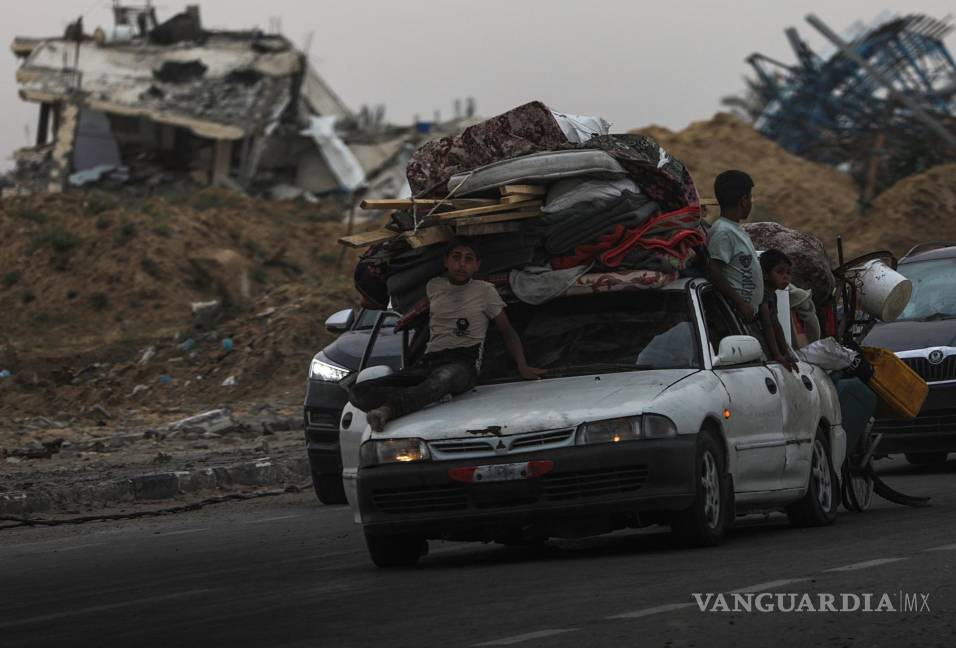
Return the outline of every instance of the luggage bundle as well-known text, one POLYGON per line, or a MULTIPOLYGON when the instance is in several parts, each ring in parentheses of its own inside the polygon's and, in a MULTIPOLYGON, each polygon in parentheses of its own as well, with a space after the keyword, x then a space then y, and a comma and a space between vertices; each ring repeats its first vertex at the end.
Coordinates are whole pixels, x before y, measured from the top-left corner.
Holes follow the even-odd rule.
POLYGON ((368 247, 355 269, 355 284, 369 307, 390 307, 402 313, 421 311, 427 281, 443 272, 446 243, 456 237, 467 237, 482 259, 478 278, 494 283, 506 299, 538 304, 565 294, 662 286, 675 278, 705 239, 698 194, 687 169, 647 136, 608 134, 608 124, 601 119, 557 113, 534 101, 469 128, 458 135, 428 142, 415 152, 406 168, 413 199, 364 201, 363 209, 394 209, 385 228, 348 237, 339 242, 354 247, 368 247))

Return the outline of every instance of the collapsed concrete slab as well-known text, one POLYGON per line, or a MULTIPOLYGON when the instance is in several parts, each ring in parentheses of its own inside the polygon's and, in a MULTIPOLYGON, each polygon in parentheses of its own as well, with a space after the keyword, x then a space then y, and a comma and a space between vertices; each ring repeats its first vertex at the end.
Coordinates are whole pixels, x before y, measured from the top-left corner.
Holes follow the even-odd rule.
MULTIPOLYGON (((114 12, 117 22, 110 36, 100 29, 91 37, 82 33, 82 24, 71 24, 68 36, 44 39, 16 38, 10 49, 23 61, 16 74, 21 98, 39 105, 36 147, 17 155, 31 165, 34 176, 40 168, 48 172, 48 191, 60 191, 69 175, 103 165, 129 166, 146 161, 156 168, 203 173, 207 183, 248 189, 263 162, 262 153, 269 140, 297 137, 317 119, 339 121, 348 125, 352 112, 309 65, 306 56, 281 35, 252 32, 207 31, 201 27, 198 7, 193 6, 165 23, 157 24, 154 8, 117 7, 114 12), (48 163, 38 165, 37 156, 48 163)), ((301 158, 310 153, 321 159, 324 144, 339 150, 345 146, 331 128, 321 144, 305 136, 301 158)), ((329 187, 350 192, 365 182, 357 163, 346 183, 329 187)))

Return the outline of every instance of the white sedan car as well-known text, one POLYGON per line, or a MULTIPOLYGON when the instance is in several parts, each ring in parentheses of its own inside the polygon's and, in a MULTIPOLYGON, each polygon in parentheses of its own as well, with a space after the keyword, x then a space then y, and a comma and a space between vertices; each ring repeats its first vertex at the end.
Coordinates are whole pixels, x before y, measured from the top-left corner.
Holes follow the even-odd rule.
MULTIPOLYGON (((532 382, 520 380, 495 331, 486 339, 479 385, 470 392, 389 423, 381 434, 371 432, 361 411, 348 404, 342 415, 341 442, 345 491, 356 519, 363 527, 372 560, 379 566, 412 565, 427 549, 427 539, 514 542, 591 535, 651 524, 669 524, 678 538, 688 544, 711 545, 720 541, 726 527, 740 514, 784 510, 795 525, 832 524, 839 501, 839 471, 846 445, 835 387, 822 369, 800 362, 798 373, 766 361, 758 340, 749 336, 719 293, 703 279, 680 279, 659 290, 600 293, 562 298, 540 306, 513 304, 507 310, 525 345, 530 364, 549 369, 548 378, 532 382)), ((359 381, 390 370, 373 366, 360 374, 359 381)))

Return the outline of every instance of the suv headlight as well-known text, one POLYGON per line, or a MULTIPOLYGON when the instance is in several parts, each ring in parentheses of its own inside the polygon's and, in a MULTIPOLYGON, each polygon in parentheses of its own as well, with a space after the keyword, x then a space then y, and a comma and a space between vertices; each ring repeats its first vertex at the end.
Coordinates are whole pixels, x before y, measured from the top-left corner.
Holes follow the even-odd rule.
POLYGON ((634 416, 583 423, 578 429, 576 443, 580 445, 610 443, 637 440, 641 439, 641 416, 634 416))
POLYGON ((311 362, 309 376, 312 379, 316 379, 328 382, 339 382, 348 376, 351 372, 350 370, 329 360, 321 353, 315 356, 311 362))
POLYGON ((676 426, 672 420, 664 416, 656 414, 644 414, 642 424, 642 435, 644 439, 661 439, 674 438, 678 435, 676 426))
POLYGON ((421 439, 415 438, 371 440, 362 444, 360 448, 360 467, 367 467, 377 465, 393 463, 407 463, 431 460, 427 444, 421 439))

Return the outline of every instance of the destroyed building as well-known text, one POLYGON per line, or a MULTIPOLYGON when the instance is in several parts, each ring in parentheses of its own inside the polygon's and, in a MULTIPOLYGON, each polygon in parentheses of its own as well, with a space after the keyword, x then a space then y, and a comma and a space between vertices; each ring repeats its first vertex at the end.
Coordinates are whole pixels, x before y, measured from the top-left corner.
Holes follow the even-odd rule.
POLYGON ((155 7, 113 4, 114 25, 108 30, 99 27, 87 35, 81 19, 70 25, 65 34, 54 38, 16 38, 10 49, 22 61, 16 73, 21 98, 38 105, 36 146, 15 152, 14 187, 4 192, 57 191, 94 182, 160 184, 167 180, 187 178, 200 185, 226 186, 246 193, 284 198, 332 195, 352 197, 357 193, 380 196, 397 196, 408 190, 394 170, 403 168, 416 142, 430 127, 391 128, 383 123, 383 109, 353 113, 311 66, 307 56, 282 35, 261 32, 204 29, 196 4, 162 23, 157 20, 155 7))

